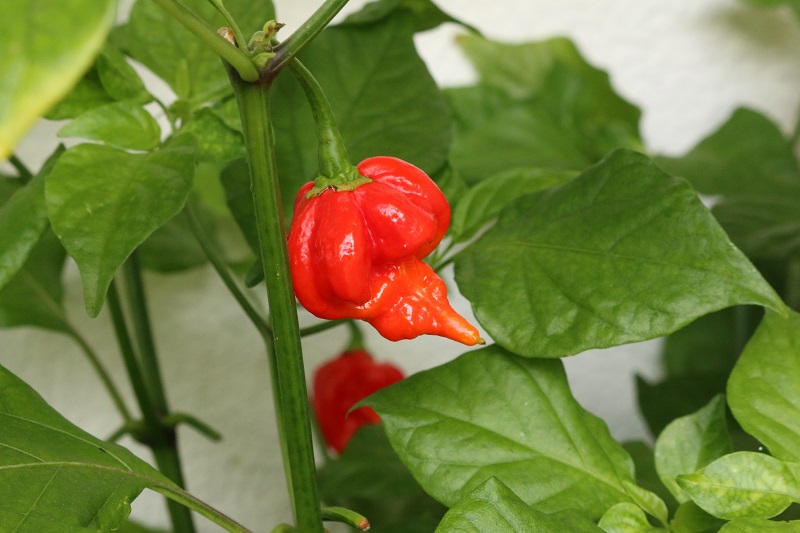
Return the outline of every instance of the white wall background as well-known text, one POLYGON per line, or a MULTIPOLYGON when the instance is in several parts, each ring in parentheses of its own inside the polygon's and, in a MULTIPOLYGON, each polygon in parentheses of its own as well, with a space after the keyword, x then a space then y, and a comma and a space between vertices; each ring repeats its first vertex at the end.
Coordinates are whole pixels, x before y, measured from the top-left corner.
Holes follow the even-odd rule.
MULTIPOLYGON (((647 145, 655 152, 682 153, 725 120, 735 107, 746 105, 766 113, 787 132, 793 127, 800 97, 800 26, 788 10, 757 11, 735 0, 674 0, 658 2, 637 0, 495 0, 491 2, 439 0, 441 8, 481 29, 487 36, 512 42, 566 35, 574 39, 590 62, 609 71, 616 89, 644 110, 642 128, 647 145)), ((186 428, 179 433, 190 491, 259 532, 269 531, 274 524, 290 519, 275 431, 266 361, 258 338, 210 269, 200 269, 181 276, 147 276, 148 290, 171 406, 199 416, 226 435, 223 443, 213 444, 186 428)), ((40 331, 20 329, 0 332, 0 362, 32 384, 54 406, 80 426, 102 438, 120 421, 81 354, 66 338, 40 331)), ((633 376, 636 372, 652 379, 658 378, 657 341, 586 354, 566 360, 570 380, 582 405, 607 420, 615 437, 624 440, 647 436, 634 404, 633 376)), ((78 271, 73 267, 66 272, 67 311, 127 392, 127 385, 106 315, 91 321, 84 315, 78 271)), ((418 36, 418 46, 438 82, 451 86, 471 81, 473 73, 452 42, 459 28, 448 26, 418 36)), ((378 357, 392 358, 409 372, 435 366, 462 352, 455 343, 433 338, 393 344, 371 336, 368 345, 378 357)), ((279 17, 289 33, 316 8, 317 0, 276 0, 279 17)), ((308 369, 339 352, 346 339, 322 335, 306 340, 308 369)), ((151 525, 167 524, 161 498, 145 494, 134 505, 134 515, 151 525)), ((39 150, 54 129, 43 123, 17 150, 22 159, 34 165, 40 160, 39 150)), ((468 303, 456 296, 456 309, 469 314, 468 303)), ((219 529, 199 518, 199 530, 210 532, 219 529)), ((146 457, 148 452, 126 439, 124 443, 146 457)), ((346 11, 357 10, 365 1, 352 0, 346 11)))

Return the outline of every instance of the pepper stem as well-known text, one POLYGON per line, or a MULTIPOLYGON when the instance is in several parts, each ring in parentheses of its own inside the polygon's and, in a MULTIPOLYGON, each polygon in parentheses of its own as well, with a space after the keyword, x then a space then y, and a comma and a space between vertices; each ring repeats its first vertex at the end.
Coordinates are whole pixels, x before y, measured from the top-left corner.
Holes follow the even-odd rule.
POLYGON ((357 169, 351 162, 344 142, 336 124, 335 116, 328 100, 318 82, 302 63, 295 59, 290 63, 289 68, 300 84, 304 91, 311 108, 317 131, 319 146, 319 151, 318 155, 320 176, 316 178, 314 187, 307 193, 306 197, 310 198, 318 195, 326 189, 331 188, 338 191, 345 190, 353 190, 362 185, 373 181, 359 173, 357 169))

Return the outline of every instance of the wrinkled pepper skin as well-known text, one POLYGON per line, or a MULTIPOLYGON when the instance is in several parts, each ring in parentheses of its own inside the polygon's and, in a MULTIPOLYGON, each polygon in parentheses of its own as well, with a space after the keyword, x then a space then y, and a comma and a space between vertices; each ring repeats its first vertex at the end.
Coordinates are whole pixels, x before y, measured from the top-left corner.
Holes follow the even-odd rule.
POLYGON ((319 367, 314 376, 312 406, 324 439, 328 446, 338 453, 342 452, 353 435, 363 425, 380 423, 380 418, 371 408, 361 407, 347 414, 351 407, 364 398, 391 384, 403 379, 403 372, 391 363, 376 363, 365 350, 355 350, 344 353, 319 367))
POLYGON ((304 185, 297 195, 288 240, 290 262, 295 292, 300 303, 315 316, 326 319, 360 318, 374 326, 383 337, 392 340, 410 339, 422 334, 440 335, 471 346, 481 341, 478 330, 452 309, 448 301, 445 284, 422 259, 433 251, 446 233, 450 222, 450 209, 444 194, 424 172, 411 164, 395 158, 382 156, 366 159, 357 166, 359 173, 373 180, 350 191, 327 188, 316 196, 305 198, 314 185, 312 181, 304 185))

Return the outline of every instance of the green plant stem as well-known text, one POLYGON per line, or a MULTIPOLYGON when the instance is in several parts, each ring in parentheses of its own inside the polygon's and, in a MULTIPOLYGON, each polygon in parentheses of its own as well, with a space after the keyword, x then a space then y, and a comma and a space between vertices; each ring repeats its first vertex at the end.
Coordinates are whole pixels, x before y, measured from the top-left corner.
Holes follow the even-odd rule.
POLYGON ((132 417, 120 393, 107 370, 100 361, 98 356, 83 337, 76 330, 71 329, 69 335, 79 346, 86 356, 90 364, 93 368, 110 396, 115 406, 126 424, 132 421, 132 417))
POLYGON ((295 60, 290 63, 290 69, 292 73, 299 82, 305 93, 311 108, 316 127, 319 144, 318 158, 319 162, 319 171, 322 176, 333 177, 349 171, 354 168, 348 156, 347 150, 336 123, 335 116, 327 98, 318 82, 299 60, 295 60))
MULTIPOLYGON (((175 428, 164 424, 163 420, 169 416, 169 411, 164 390, 148 315, 143 283, 137 254, 135 251, 123 267, 122 272, 128 296, 127 300, 138 351, 133 350, 133 344, 127 334, 126 348, 129 374, 135 365, 139 369, 132 374, 137 376, 133 387, 137 393, 147 433, 147 444, 151 449, 158 469, 166 476, 181 487, 185 486, 180 459, 177 448, 177 437, 175 428)), ((195 533, 193 519, 190 510, 171 500, 166 503, 175 533, 195 533)), ((124 316, 120 314, 120 321, 124 325, 124 316)))
POLYGON ((275 48, 275 56, 267 66, 265 76, 266 80, 273 80, 282 69, 287 66, 306 45, 323 30, 346 4, 348 0, 327 0, 296 30, 285 41, 275 48))
POLYGON ((148 433, 157 433, 159 424, 147 388, 144 378, 141 373, 137 356, 127 326, 116 281, 112 281, 107 292, 107 302, 111 317, 116 339, 123 359, 132 388, 141 412, 144 423, 148 433))
POLYGON ((271 327, 265 318, 256 308, 247 296, 245 290, 231 272, 222 255, 203 229, 196 215, 192 200, 186 204, 185 212, 186 220, 198 243, 215 270, 227 288, 266 342, 272 342, 272 332, 271 327))
POLYGON ((33 175, 31 171, 27 167, 14 153, 9 158, 9 163, 14 167, 18 174, 18 176, 25 184, 32 179, 33 175))
POLYGON ((247 46, 247 40, 235 20, 225 6, 222 0, 209 0, 209 1, 226 21, 233 33, 239 47, 243 47, 247 46))
MULTIPOLYGON (((241 48, 233 46, 193 12, 177 0, 154 0, 160 7, 192 33, 212 48, 219 56, 233 67, 245 81, 257 81, 260 75, 258 69, 251 59, 241 48)), ((247 43, 238 43, 240 47, 247 43)))
POLYGON ((230 78, 237 99, 247 153, 265 281, 274 334, 275 365, 278 388, 278 416, 288 484, 296 527, 304 533, 319 533, 323 531, 316 479, 311 430, 311 423, 303 364, 300 333, 289 267, 286 231, 275 162, 273 133, 270 120, 268 95, 269 85, 247 83, 229 69, 230 78))
POLYGON ((169 411, 152 332, 150 322, 140 265, 137 252, 134 252, 123 266, 123 275, 127 292, 127 300, 142 372, 146 382, 154 408, 159 416, 166 416, 169 411))
POLYGON ((363 350, 365 346, 363 334, 359 326, 354 320, 348 321, 351 337, 347 347, 346 346, 346 351, 352 351, 363 350))
POLYGON ((313 335, 348 323, 348 320, 332 320, 309 326, 300 329, 300 333, 301 337, 313 335))

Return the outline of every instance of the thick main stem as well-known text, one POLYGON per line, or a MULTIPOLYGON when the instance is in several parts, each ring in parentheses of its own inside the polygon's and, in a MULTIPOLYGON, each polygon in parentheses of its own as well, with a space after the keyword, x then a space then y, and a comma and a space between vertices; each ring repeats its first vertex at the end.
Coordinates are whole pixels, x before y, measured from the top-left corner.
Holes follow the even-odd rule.
POLYGON ((321 533, 323 529, 318 495, 309 410, 296 305, 290 274, 285 226, 274 154, 274 141, 269 117, 268 84, 254 84, 243 81, 236 73, 228 70, 239 108, 251 177, 251 183, 269 306, 272 319, 273 341, 277 382, 279 388, 277 408, 288 483, 296 526, 302 533, 321 533))

